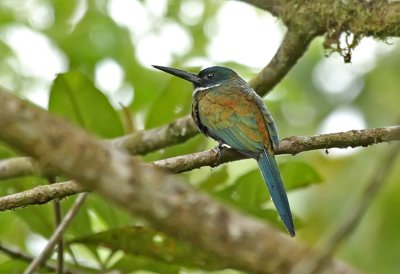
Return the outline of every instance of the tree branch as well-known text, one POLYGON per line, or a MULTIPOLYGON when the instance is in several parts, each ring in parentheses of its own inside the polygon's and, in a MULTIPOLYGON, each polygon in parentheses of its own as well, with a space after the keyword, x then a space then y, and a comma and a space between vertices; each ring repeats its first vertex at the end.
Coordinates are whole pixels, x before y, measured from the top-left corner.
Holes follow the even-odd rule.
MULTIPOLYGON (((275 149, 276 155, 283 154, 290 154, 294 155, 301 152, 320 149, 357 147, 362 146, 364 147, 378 143, 396 141, 400 140, 400 126, 392 126, 392 127, 357 130, 312 136, 294 136, 282 139, 279 148, 275 149)), ((222 156, 214 149, 202 152, 179 156, 167 159, 156 161, 152 164, 156 166, 166 168, 171 171, 176 173, 183 172, 206 166, 214 167, 228 162, 248 158, 234 150, 226 148, 221 148, 222 156)))
MULTIPOLYGON (((187 183, 158 169, 142 165, 134 159, 114 148, 90 137, 83 131, 75 128, 65 122, 10 95, 0 91, 0 138, 37 159, 40 164, 51 167, 57 171, 79 181, 83 186, 94 190, 108 200, 120 206, 133 215, 145 217, 154 227, 171 235, 183 239, 216 256, 233 268, 256 273, 286 273, 300 260, 305 257, 317 256, 314 252, 283 235, 269 225, 244 215, 216 202, 204 194, 196 191, 187 183)), ((330 261, 327 268, 336 273, 355 273, 355 271, 334 261, 330 261)))
MULTIPOLYGON (((302 152, 320 149, 359 147, 364 147, 380 143, 400 140, 400 126, 390 126, 392 127, 377 128, 334 133, 311 136, 294 136, 285 138, 280 141, 280 147, 275 149, 275 154, 290 154, 294 155, 302 152)), ((248 158, 234 150, 226 148, 221 148, 222 158, 215 149, 160 160, 150 163, 156 166, 168 169, 170 172, 177 173, 188 171, 205 166, 209 166, 214 167, 229 162, 248 158)), ((0 179, 9 178, 20 175, 12 170, 14 163, 20 163, 19 169, 22 175, 29 175, 34 174, 33 161, 28 157, 21 157, 19 158, 13 158, 0 161, 0 179)), ((0 212, 2 201, 0 197, 0 212)), ((67 192, 66 195, 74 195, 67 192)), ((14 199, 21 199, 16 197, 14 199)))
POLYGON ((37 204, 42 204, 46 203, 55 199, 59 199, 82 192, 86 191, 88 190, 75 182, 71 181, 66 181, 68 182, 57 183, 49 185, 38 186, 34 188, 21 192, 2 197, 0 199, 0 211, 3 211, 25 206, 37 204))
POLYGON ((138 154, 142 155, 162 148, 181 143, 198 134, 199 132, 190 116, 185 116, 187 117, 180 118, 169 124, 161 127, 138 132, 112 140, 111 143, 117 147, 128 152, 132 155, 138 154))

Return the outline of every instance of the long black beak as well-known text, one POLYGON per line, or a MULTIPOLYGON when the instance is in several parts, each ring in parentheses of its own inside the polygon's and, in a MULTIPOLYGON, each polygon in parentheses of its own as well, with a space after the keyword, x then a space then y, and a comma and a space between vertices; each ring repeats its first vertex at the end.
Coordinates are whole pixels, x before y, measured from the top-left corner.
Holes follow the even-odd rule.
POLYGON ((195 84, 200 84, 200 80, 201 80, 198 76, 192 73, 177 69, 168 67, 153 65, 151 65, 155 68, 165 72, 176 76, 191 82, 195 84))

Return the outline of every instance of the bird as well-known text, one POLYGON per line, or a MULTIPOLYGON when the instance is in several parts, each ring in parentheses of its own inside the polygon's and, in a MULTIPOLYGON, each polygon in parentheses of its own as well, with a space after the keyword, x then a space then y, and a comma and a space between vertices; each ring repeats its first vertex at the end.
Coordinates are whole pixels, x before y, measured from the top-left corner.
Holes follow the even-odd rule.
POLYGON ((157 69, 191 82, 194 88, 192 96, 192 117, 199 131, 205 135, 214 139, 219 143, 219 150, 224 144, 244 155, 257 160, 263 178, 269 191, 272 200, 283 223, 291 236, 295 236, 294 223, 287 196, 274 155, 274 146, 279 148, 279 140, 276 126, 261 97, 251 88, 249 84, 234 71, 226 67, 214 66, 203 69, 197 74, 174 68, 162 66, 152 65, 157 69))

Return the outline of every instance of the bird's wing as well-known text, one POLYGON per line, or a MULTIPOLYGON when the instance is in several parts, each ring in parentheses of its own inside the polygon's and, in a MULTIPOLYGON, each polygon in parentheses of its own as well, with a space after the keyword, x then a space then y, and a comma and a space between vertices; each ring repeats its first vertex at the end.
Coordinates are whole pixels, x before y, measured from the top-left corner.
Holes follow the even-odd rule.
POLYGON ((238 92, 233 93, 231 92, 228 93, 220 90, 219 92, 205 94, 202 98, 198 105, 199 109, 199 115, 201 122, 210 132, 210 136, 225 143, 233 148, 253 157, 257 157, 263 151, 264 147, 270 147, 270 140, 267 126, 262 112, 258 106, 254 104, 254 99, 247 94, 238 92))
MULTIPOLYGON (((277 129, 274 122, 272 117, 265 105, 262 99, 262 98, 257 95, 254 98, 257 105, 261 112, 263 116, 268 129, 270 138, 272 142, 275 147, 279 147, 279 139, 277 129)), ((255 93, 253 90, 252 91, 255 93)))

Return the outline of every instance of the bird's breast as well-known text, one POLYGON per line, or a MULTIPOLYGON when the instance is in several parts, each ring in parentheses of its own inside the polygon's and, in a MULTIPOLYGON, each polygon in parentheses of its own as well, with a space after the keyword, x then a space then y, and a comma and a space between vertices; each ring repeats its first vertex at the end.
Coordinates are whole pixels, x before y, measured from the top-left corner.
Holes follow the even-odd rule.
POLYGON ((232 92, 228 90, 218 90, 216 91, 210 91, 199 93, 197 97, 197 108, 199 118, 204 126, 209 128, 230 129, 233 133, 238 132, 252 141, 259 143, 269 143, 269 134, 263 117, 253 98, 247 94, 236 90, 232 92))
POLYGON ((200 94, 198 103, 199 113, 201 118, 214 117, 218 117, 221 121, 225 120, 230 116, 238 109, 239 103, 236 96, 221 96, 221 95, 209 92, 209 93, 200 94))

